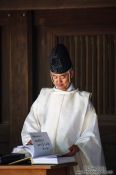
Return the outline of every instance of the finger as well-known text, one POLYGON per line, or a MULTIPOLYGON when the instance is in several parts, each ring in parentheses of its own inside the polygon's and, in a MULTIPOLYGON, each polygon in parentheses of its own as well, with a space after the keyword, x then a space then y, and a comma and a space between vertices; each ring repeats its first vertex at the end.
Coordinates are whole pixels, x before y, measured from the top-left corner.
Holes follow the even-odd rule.
POLYGON ((73 156, 77 153, 75 152, 77 151, 73 150, 65 154, 65 156, 73 156))

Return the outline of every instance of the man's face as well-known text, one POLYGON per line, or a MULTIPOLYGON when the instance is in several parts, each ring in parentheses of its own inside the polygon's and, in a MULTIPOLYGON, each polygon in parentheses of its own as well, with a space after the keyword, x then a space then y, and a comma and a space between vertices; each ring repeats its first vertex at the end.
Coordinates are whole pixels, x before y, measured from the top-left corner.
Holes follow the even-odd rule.
POLYGON ((52 73, 51 74, 51 78, 54 85, 57 89, 66 91, 70 84, 70 79, 72 78, 73 74, 73 72, 72 71, 68 71, 68 72, 60 74, 52 73))

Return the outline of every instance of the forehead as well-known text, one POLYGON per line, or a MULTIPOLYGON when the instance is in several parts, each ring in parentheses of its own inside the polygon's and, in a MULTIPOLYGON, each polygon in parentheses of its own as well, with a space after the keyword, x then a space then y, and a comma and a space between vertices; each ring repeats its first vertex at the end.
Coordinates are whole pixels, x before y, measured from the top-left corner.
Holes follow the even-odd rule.
POLYGON ((60 74, 51 72, 51 75, 54 76, 63 76, 68 75, 68 72, 67 72, 60 74))

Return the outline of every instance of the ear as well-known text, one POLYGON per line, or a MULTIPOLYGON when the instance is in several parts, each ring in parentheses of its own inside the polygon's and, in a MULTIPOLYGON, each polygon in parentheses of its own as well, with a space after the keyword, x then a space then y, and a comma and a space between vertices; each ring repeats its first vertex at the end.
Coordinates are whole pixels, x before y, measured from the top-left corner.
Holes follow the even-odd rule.
POLYGON ((74 74, 74 70, 71 70, 70 73, 71 80, 73 78, 74 74))

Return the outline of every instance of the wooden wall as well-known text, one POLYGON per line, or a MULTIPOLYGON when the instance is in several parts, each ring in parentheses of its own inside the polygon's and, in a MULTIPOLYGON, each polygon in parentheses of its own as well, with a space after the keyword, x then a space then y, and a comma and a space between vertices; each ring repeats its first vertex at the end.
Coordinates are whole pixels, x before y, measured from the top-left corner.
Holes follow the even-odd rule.
POLYGON ((108 169, 115 169, 115 161, 116 153, 115 149, 116 145, 116 93, 115 89, 116 87, 116 25, 115 21, 116 15, 116 7, 105 7, 103 8, 95 8, 69 9, 37 10, 25 11, 21 10, 9 11, 0 11, 0 85, 1 83, 0 93, 0 153, 6 153, 11 150, 15 146, 21 144, 20 132, 25 118, 29 111, 31 105, 37 96, 41 88, 44 87, 51 86, 51 82, 49 76, 49 62, 48 58, 51 48, 57 43, 63 43, 68 47, 75 70, 75 74, 74 85, 83 90, 91 91, 93 95, 93 103, 98 114, 100 131, 108 169))
POLYGON ((29 20, 27 14, 22 12, 1 12, 0 15, 0 46, 1 44, 0 51, 0 61, 1 67, 0 74, 1 80, 0 84, 1 84, 0 94, 1 98, 0 99, 1 103, 0 118, 0 151, 5 152, 12 148, 12 144, 13 146, 19 143, 20 137, 20 132, 25 115, 27 114, 30 94, 29 90, 31 87, 31 83, 30 70, 30 66, 32 65, 29 65, 30 53, 31 53, 29 47, 30 43, 29 38, 30 40, 29 31, 30 33, 29 24, 29 20), (30 81, 28 81, 28 80, 30 76, 30 81))

